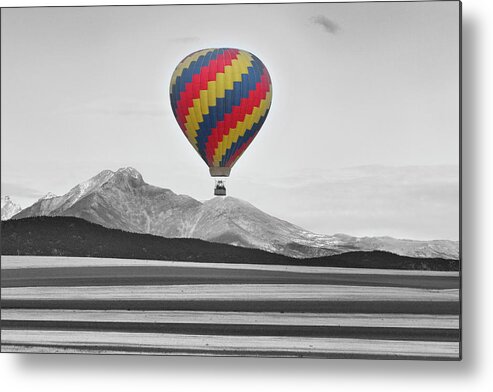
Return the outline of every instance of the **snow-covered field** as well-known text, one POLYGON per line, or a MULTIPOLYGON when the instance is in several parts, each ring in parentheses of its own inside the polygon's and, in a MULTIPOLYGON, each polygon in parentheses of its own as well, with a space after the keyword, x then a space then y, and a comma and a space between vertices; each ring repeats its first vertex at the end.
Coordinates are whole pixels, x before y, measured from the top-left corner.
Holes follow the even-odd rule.
POLYGON ((2 300, 103 300, 160 300, 164 298, 168 300, 194 301, 207 300, 247 301, 270 300, 283 300, 292 301, 301 300, 324 301, 459 301, 459 289, 437 290, 408 288, 336 285, 280 284, 199 284, 197 285, 181 285, 145 286, 141 285, 119 286, 96 286, 52 287, 24 287, 2 288, 1 293, 2 300))
POLYGON ((280 271, 302 273, 333 274, 346 274, 350 273, 358 275, 391 275, 414 276, 430 276, 459 277, 459 271, 431 271, 409 270, 378 269, 368 268, 349 268, 283 265, 249 264, 243 264, 197 262, 152 260, 130 259, 101 258, 79 257, 23 256, 10 256, 6 255, 1 257, 1 269, 8 269, 39 268, 74 267, 153 267, 170 267, 193 268, 257 270, 262 271, 280 271))
POLYGON ((214 324, 240 324, 283 325, 288 324, 294 326, 337 326, 360 327, 387 327, 455 329, 459 328, 459 315, 395 314, 357 314, 331 313, 327 314, 313 313, 286 313, 264 312, 224 312, 202 311, 151 311, 94 310, 20 309, 5 309, 0 312, 2 320, 44 321, 103 322, 175 323, 214 324))
POLYGON ((100 353, 106 353, 116 347, 138 349, 140 353, 146 353, 148 349, 160 349, 165 353, 184 353, 196 351, 201 353, 224 354, 241 353, 254 355, 275 353, 276 355, 297 356, 301 355, 314 356, 323 356, 333 354, 386 356, 429 357, 457 358, 459 351, 459 344, 454 342, 401 341, 387 340, 350 339, 287 337, 195 335, 143 333, 105 332, 90 332, 80 331, 76 334, 70 331, 9 330, 2 333, 2 341, 6 341, 13 345, 39 345, 52 347, 52 351, 57 352, 57 348, 71 347, 73 353, 80 349, 92 347, 100 353))
POLYGON ((2 351, 29 352, 69 352, 196 355, 243 355, 380 358, 429 358, 458 359, 460 354, 459 279, 457 273, 286 266, 172 262, 133 260, 2 256, 2 351))

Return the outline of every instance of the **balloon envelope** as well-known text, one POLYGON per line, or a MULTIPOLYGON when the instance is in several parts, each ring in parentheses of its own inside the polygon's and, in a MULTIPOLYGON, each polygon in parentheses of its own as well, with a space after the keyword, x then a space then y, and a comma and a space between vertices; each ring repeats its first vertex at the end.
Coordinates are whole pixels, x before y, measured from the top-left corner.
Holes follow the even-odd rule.
POLYGON ((231 168, 257 135, 268 114, 272 98, 272 88, 270 76, 264 64, 253 54, 243 50, 227 48, 205 49, 192 53, 180 62, 173 73, 170 85, 170 99, 173 112, 178 123, 186 137, 208 166, 212 176, 228 176, 231 168))

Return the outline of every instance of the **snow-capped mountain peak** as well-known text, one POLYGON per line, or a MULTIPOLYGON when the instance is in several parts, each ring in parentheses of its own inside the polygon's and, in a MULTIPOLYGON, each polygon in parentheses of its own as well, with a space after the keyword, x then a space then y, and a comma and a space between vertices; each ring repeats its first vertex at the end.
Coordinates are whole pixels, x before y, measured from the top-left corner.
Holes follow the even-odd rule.
POLYGON ((293 224, 265 213, 246 201, 232 197, 217 197, 201 202, 189 196, 176 194, 170 190, 146 184, 138 170, 128 167, 115 171, 106 170, 74 187, 65 195, 41 200, 17 214, 15 218, 44 215, 75 216, 111 228, 140 233, 145 233, 168 237, 196 238, 204 240, 260 249, 295 257, 314 257, 361 250, 382 250, 408 256, 429 257, 458 258, 458 242, 450 241, 418 241, 404 240, 382 237, 360 238, 342 234, 330 235, 313 233, 293 224))
POLYGON ((16 214, 21 211, 21 206, 15 203, 11 200, 10 196, 6 195, 1 197, 1 220, 7 220, 9 219, 16 214))
POLYGON ((68 192, 73 196, 79 199, 89 193, 93 190, 101 186, 116 174, 110 170, 104 170, 97 175, 88 180, 84 181, 73 188, 68 192))
POLYGON ((48 192, 48 193, 39 199, 40 200, 52 199, 53 198, 58 197, 58 196, 51 192, 48 192))
POLYGON ((131 167, 124 167, 126 168, 121 168, 117 170, 117 173, 127 175, 137 179, 142 179, 142 175, 135 169, 131 167))

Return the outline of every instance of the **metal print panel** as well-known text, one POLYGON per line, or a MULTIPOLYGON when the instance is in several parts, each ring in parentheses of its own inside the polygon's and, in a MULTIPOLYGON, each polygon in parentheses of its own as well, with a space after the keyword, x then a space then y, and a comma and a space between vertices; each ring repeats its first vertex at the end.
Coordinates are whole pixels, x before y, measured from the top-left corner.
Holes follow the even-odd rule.
POLYGON ((1 195, 1 352, 175 355, 197 355, 436 360, 461 359, 460 150, 460 54, 461 4, 455 1, 389 2, 7 8, 1 9, 1 195))

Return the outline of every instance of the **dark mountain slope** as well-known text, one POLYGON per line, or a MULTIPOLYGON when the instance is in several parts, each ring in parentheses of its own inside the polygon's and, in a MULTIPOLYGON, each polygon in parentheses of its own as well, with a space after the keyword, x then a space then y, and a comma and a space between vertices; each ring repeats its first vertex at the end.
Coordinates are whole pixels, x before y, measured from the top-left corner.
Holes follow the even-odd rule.
POLYGON ((32 217, 1 222, 1 246, 3 255, 73 256, 111 258, 144 259, 205 262, 278 264, 295 265, 347 267, 440 270, 459 270, 459 262, 455 260, 407 257, 379 251, 367 252, 349 252, 344 254, 308 259, 298 259, 254 249, 246 248, 194 239, 166 238, 145 234, 132 233, 108 228, 73 217, 32 217))
POLYGON ((350 251, 385 251, 405 256, 454 259, 458 258, 458 242, 444 240, 422 241, 399 239, 387 237, 357 237, 341 234, 328 235, 314 233, 266 213, 246 201, 231 197, 218 197, 202 202, 185 195, 176 194, 169 189, 157 187, 146 183, 140 173, 133 168, 127 167, 115 171, 105 170, 88 180, 77 185, 64 195, 60 196, 49 194, 13 217, 15 219, 38 216, 66 216, 77 217, 109 228, 144 234, 148 234, 171 238, 193 238, 214 242, 257 249, 299 258, 309 258, 334 255, 350 251))

